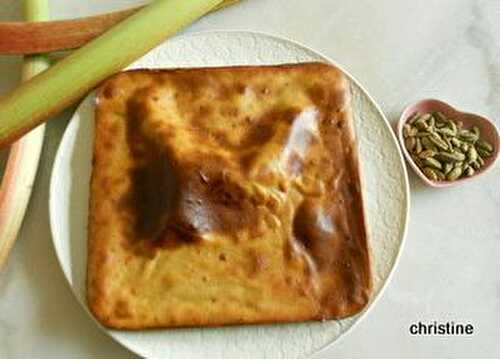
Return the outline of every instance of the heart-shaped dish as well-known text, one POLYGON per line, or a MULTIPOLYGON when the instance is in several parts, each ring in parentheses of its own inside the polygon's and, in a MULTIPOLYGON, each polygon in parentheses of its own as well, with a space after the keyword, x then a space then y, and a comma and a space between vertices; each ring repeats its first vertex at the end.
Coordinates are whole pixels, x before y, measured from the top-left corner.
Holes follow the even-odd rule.
POLYGON ((397 135, 405 157, 413 170, 427 185, 439 188, 448 187, 464 183, 481 175, 493 168, 499 156, 499 132, 494 123, 490 120, 484 117, 474 114, 460 111, 446 103, 435 99, 425 99, 407 107, 403 112, 399 120, 397 127, 397 135), (430 113, 439 111, 447 117, 456 121, 462 121, 464 128, 469 129, 473 126, 477 126, 480 130, 481 134, 481 138, 490 143, 493 147, 493 154, 489 158, 485 159, 485 163, 474 175, 453 181, 434 181, 426 177, 422 171, 416 164, 411 157, 404 143, 403 127, 412 116, 416 113, 430 113))

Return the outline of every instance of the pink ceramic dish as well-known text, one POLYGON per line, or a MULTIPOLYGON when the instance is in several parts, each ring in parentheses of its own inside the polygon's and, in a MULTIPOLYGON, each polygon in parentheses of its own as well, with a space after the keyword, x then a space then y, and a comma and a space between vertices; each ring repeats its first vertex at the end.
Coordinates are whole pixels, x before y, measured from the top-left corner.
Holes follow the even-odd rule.
POLYGON ((425 99, 407 107, 403 112, 399 120, 397 127, 397 135, 405 157, 412 168, 419 177, 429 186, 442 188, 457 185, 473 179, 483 174, 493 168, 499 156, 499 132, 494 123, 490 120, 481 116, 469 113, 459 111, 446 103, 435 99, 425 99), (493 147, 493 155, 485 160, 485 165, 472 176, 459 179, 455 181, 441 181, 439 182, 428 179, 412 159, 404 144, 403 129, 404 124, 417 112, 424 113, 441 111, 445 116, 457 121, 463 122, 464 128, 468 129, 475 125, 481 130, 481 138, 490 143, 493 147))

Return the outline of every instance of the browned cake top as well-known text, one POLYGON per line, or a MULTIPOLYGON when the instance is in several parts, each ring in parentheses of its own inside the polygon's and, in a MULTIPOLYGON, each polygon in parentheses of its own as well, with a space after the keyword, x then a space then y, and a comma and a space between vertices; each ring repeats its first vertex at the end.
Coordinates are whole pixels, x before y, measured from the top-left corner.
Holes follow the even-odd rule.
POLYGON ((347 82, 337 69, 321 63, 284 66, 173 70, 138 70, 117 74, 103 85, 98 96, 95 151, 90 214, 89 302, 97 316, 107 325, 129 328, 247 323, 335 318, 357 313, 367 302, 372 289, 356 149, 353 131, 347 82), (197 294, 192 285, 199 285, 197 294))

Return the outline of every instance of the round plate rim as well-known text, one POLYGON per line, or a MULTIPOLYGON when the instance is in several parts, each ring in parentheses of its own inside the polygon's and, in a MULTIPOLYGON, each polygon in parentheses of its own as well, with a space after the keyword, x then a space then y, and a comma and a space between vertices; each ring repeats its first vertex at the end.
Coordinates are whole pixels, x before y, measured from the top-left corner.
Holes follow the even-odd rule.
MULTIPOLYGON (((369 304, 347 330, 346 330, 337 338, 316 349, 314 353, 324 351, 344 338, 363 320, 367 317, 368 313, 372 310, 392 280, 395 271, 399 264, 400 259, 405 246, 408 228, 410 213, 410 189, 408 173, 405 162, 399 143, 390 123, 379 105, 361 83, 348 71, 344 67, 321 52, 299 42, 288 38, 281 35, 277 35, 259 31, 239 30, 209 30, 207 31, 196 31, 190 32, 174 37, 174 39, 193 37, 210 34, 238 34, 251 35, 259 37, 266 37, 271 39, 285 42, 315 54, 324 61, 338 67, 352 82, 358 86, 382 119, 386 128, 388 129, 392 140, 397 148, 398 157, 402 170, 404 185, 405 204, 404 209, 404 222, 402 226, 401 240, 392 266, 380 289, 374 296, 369 304)), ((140 351, 116 337, 113 331, 101 325, 93 316, 90 312, 86 304, 80 298, 70 280, 68 273, 64 270, 61 257, 56 244, 56 225, 54 217, 55 186, 57 173, 56 168, 58 168, 62 156, 60 151, 65 141, 67 130, 71 124, 70 122, 64 131, 55 156, 50 176, 49 193, 49 222, 52 240, 52 245, 57 258, 58 265, 64 275, 66 284, 77 301, 92 320, 102 331, 116 342, 133 353, 139 355, 143 355, 140 351)), ((93 91, 91 91, 79 103, 72 115, 70 121, 80 109, 82 105, 93 91)))

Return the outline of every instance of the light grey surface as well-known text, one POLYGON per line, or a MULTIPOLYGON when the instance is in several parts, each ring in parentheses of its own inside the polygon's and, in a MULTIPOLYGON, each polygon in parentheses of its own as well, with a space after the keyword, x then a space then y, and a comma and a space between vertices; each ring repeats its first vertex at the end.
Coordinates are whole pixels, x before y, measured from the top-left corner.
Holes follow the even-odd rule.
MULTIPOLYGON (((270 32, 297 40, 324 53, 339 62, 362 83, 380 104, 388 117, 394 121, 407 103, 425 97, 436 97, 450 101, 455 106, 496 118, 500 117, 500 0, 428 0, 424 1, 394 0, 320 0, 247 0, 244 4, 200 21, 188 30, 225 29, 245 29, 270 32)), ((425 187, 411 174, 412 196, 411 220, 405 250, 392 282, 374 309, 352 332, 316 358, 366 358, 374 355, 387 358, 500 358, 499 336, 500 296, 499 260, 500 256, 500 166, 491 173, 467 185, 445 190, 436 190, 425 187), (468 321, 475 325, 476 334, 469 338, 412 337, 408 333, 408 325, 419 320, 468 321)), ((48 178, 55 150, 70 111, 49 124, 40 172, 26 221, 7 268, 0 276, 0 358, 43 357, 59 358, 132 357, 129 353, 102 334, 81 309, 68 288, 58 267, 50 239, 47 210, 48 178)), ((51 0, 53 15, 58 18, 95 13, 132 4, 137 1, 101 1, 51 0)), ((0 58, 0 92, 13 87, 18 79, 19 59, 0 58)), ((0 20, 20 18, 19 0, 3 0, 0 9, 0 20)))

